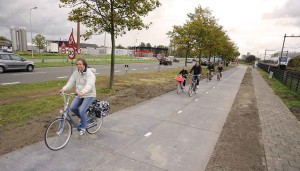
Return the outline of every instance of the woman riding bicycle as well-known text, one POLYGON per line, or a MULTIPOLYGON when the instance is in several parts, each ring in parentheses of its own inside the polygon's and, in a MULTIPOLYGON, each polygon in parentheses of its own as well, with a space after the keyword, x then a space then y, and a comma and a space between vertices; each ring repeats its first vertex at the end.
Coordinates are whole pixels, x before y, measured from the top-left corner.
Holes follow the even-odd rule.
POLYGON ((193 80, 197 80, 197 84, 196 84, 198 88, 199 84, 200 78, 202 70, 201 66, 198 61, 197 61, 190 71, 191 74, 193 71, 193 76, 192 80, 195 81, 193 80))
POLYGON ((67 83, 60 91, 60 92, 64 92, 71 89, 74 85, 76 87, 76 91, 77 95, 70 106, 70 110, 76 114, 80 119, 81 120, 81 124, 80 128, 79 135, 83 135, 86 131, 87 123, 87 117, 86 112, 90 105, 96 97, 96 93, 95 84, 96 78, 92 69, 88 67, 86 61, 82 58, 78 58, 76 62, 76 66, 77 68, 72 74, 67 83))
POLYGON ((188 70, 187 72, 186 67, 182 67, 184 68, 179 72, 179 76, 180 75, 184 78, 185 78, 182 85, 183 85, 184 88, 186 84, 186 80, 188 75, 188 70))

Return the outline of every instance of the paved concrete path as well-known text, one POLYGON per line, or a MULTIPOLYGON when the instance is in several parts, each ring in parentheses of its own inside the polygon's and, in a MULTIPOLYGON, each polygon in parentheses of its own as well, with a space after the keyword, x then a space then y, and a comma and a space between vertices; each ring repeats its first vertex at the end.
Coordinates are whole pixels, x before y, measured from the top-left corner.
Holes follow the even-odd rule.
POLYGON ((266 162, 268 171, 300 171, 300 124, 296 117, 295 117, 281 100, 278 96, 276 96, 271 88, 267 84, 256 70, 253 70, 253 82, 255 90, 257 102, 258 111, 260 119, 260 123, 262 130, 262 139, 266 156, 266 162))
POLYGON ((86 135, 79 137, 77 132, 74 132, 69 143, 62 150, 56 151, 51 151, 45 146, 44 142, 40 142, 10 153, 0 156, 0 170, 19 170, 17 171, 51 170, 55 171, 60 170, 83 170, 122 171, 126 170, 141 171, 160 171, 164 170, 177 171, 204 171, 222 130, 222 129, 235 98, 246 70, 245 66, 240 66, 224 72, 222 80, 217 81, 215 76, 212 81, 208 83, 204 80, 201 81, 198 93, 189 98, 186 92, 178 94, 174 91, 148 101, 115 113, 105 118, 103 128, 95 135, 84 134, 86 135))

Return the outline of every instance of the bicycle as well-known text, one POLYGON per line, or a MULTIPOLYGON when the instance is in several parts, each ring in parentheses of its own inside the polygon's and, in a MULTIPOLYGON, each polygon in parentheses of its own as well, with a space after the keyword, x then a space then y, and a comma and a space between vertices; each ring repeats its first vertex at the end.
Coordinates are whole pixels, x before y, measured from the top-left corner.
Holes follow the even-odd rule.
POLYGON ((207 78, 207 82, 210 82, 213 76, 212 74, 213 70, 208 70, 206 80, 207 78))
POLYGON ((184 88, 183 83, 185 79, 184 77, 180 76, 176 76, 176 80, 178 83, 177 89, 177 93, 180 94, 181 91, 184 91, 184 88))
MULTIPOLYGON (((66 146, 70 139, 73 130, 72 123, 78 131, 80 131, 80 127, 79 123, 77 124, 72 115, 70 110, 70 106, 69 102, 72 96, 76 96, 76 93, 60 93, 63 97, 64 101, 64 110, 60 111, 61 116, 56 118, 50 123, 45 132, 44 140, 47 147, 52 150, 56 151, 61 149, 66 146)), ((103 118, 108 115, 109 111, 109 102, 105 101, 94 100, 87 110, 87 123, 88 123, 86 131, 90 134, 94 134, 99 131, 103 123, 103 118)))
POLYGON ((189 87, 188 95, 191 97, 193 93, 193 91, 196 95, 198 91, 197 84, 196 86, 197 82, 197 79, 194 78, 197 76, 199 80, 200 79, 199 76, 201 75, 193 75, 192 78, 192 82, 189 87))
POLYGON ((220 72, 219 71, 217 75, 217 79, 219 82, 222 76, 221 70, 220 72))

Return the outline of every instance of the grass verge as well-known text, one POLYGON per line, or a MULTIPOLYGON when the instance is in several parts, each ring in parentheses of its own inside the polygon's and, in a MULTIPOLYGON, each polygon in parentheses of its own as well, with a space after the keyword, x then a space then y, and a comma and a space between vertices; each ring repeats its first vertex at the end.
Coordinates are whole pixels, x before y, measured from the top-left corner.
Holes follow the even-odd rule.
POLYGON ((264 79, 273 90, 277 96, 279 96, 288 108, 300 107, 300 93, 299 91, 297 92, 291 90, 287 87, 285 86, 279 81, 273 78, 274 79, 270 79, 269 76, 269 74, 260 69, 258 69, 259 73, 263 76, 264 79))

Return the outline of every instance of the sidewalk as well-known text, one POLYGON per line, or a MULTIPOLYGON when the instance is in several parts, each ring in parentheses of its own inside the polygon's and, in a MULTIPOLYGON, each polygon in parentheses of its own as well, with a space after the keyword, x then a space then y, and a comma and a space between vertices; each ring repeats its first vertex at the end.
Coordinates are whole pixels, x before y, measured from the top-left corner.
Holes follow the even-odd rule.
POLYGON ((80 138, 77 132, 73 132, 71 139, 67 146, 61 150, 57 151, 51 151, 45 146, 44 142, 40 142, 2 156, 0 156, 0 163, 2 171, 11 170, 55 170, 93 170, 114 171, 118 170, 149 171, 160 171, 164 170, 177 171, 204 171, 220 135, 228 114, 230 111, 246 69, 243 65, 226 71, 224 71, 222 81, 217 81, 215 76, 208 84, 204 79, 200 83, 198 94, 189 97, 186 92, 178 94, 174 91, 148 101, 115 113, 104 119, 104 124, 100 131, 95 135, 86 134, 80 138))
POLYGON ((280 99, 280 98, 276 96, 271 88, 267 84, 256 70, 253 70, 253 82, 255 90, 257 102, 258 111, 260 119, 260 123, 262 130, 262 143, 264 144, 264 148, 266 157, 266 164, 269 171, 300 171, 300 124, 296 117, 295 117, 280 99))

